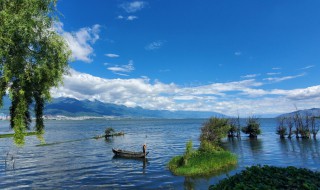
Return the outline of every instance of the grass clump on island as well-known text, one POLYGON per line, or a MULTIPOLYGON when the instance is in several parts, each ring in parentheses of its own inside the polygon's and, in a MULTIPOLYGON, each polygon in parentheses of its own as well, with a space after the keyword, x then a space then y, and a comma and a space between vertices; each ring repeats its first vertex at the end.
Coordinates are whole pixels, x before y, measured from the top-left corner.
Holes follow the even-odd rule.
MULTIPOLYGON (((193 150, 190 152, 186 151, 186 153, 182 156, 177 156, 172 159, 169 163, 169 168, 175 175, 192 176, 199 176, 217 174, 221 172, 227 171, 233 168, 237 163, 237 157, 229 151, 219 150, 213 150, 209 151, 201 150, 193 150)), ((187 147, 192 145, 192 141, 187 142, 187 147)))
POLYGON ((197 151, 192 148, 192 141, 189 141, 186 145, 186 150, 184 155, 172 158, 168 165, 169 169, 176 175, 191 176, 202 176, 216 174, 227 171, 233 168, 237 165, 237 157, 232 153, 221 148, 221 139, 227 136, 230 127, 228 119, 218 118, 214 117, 209 119, 204 125, 201 129, 200 141, 201 139, 200 147, 197 151))
POLYGON ((274 189, 302 189, 315 190, 320 189, 320 172, 314 172, 310 170, 302 168, 297 168, 292 166, 284 168, 272 166, 251 166, 245 170, 240 173, 233 176, 225 179, 221 181, 216 185, 210 186, 209 190, 218 190, 223 189, 227 190, 240 189, 267 189, 265 190, 274 189))

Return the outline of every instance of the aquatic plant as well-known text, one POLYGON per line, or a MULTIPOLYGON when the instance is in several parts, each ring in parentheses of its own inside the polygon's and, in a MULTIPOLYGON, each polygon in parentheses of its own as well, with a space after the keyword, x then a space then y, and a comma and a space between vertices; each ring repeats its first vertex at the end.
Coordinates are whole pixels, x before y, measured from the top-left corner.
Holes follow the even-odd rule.
POLYGON ((111 127, 107 127, 109 128, 106 128, 105 133, 106 136, 110 136, 114 131, 115 130, 111 127))
POLYGON ((311 189, 320 189, 320 172, 314 172, 310 170, 302 168, 298 168, 290 166, 285 168, 278 167, 272 166, 261 166, 252 166, 235 175, 228 178, 224 179, 217 184, 212 186, 210 186, 209 190, 218 190, 223 189, 227 190, 240 189, 311 189))
POLYGON ((221 118, 213 117, 208 120, 208 121, 204 123, 203 127, 201 129, 200 141, 202 142, 205 141, 212 143, 214 146, 219 147, 221 142, 221 139, 227 136, 230 126, 227 118, 221 118))
POLYGON ((176 175, 192 176, 207 175, 217 174, 221 172, 227 171, 231 168, 235 167, 237 163, 237 156, 228 151, 225 151, 220 145, 221 139, 227 136, 227 133, 230 127, 229 123, 227 119, 212 117, 205 123, 201 129, 201 133, 200 138, 201 142, 198 150, 193 150, 192 145, 192 141, 189 141, 186 145, 186 150, 184 155, 172 158, 168 165, 169 169, 176 175))
POLYGON ((276 132, 282 139, 286 137, 284 136, 287 135, 287 128, 285 124, 286 117, 282 117, 278 118, 278 125, 276 131, 276 132))
POLYGON ((190 144, 187 143, 185 155, 181 156, 177 156, 171 159, 168 165, 169 169, 176 175, 191 176, 203 176, 216 175, 234 168, 237 164, 237 159, 236 155, 232 154, 231 152, 222 150, 218 151, 217 150, 211 151, 204 151, 198 150, 194 151, 190 151, 190 144))
POLYGON ((246 134, 249 134, 249 137, 252 138, 256 138, 260 133, 261 135, 260 124, 259 119, 253 116, 247 119, 247 123, 246 126, 242 128, 242 132, 246 134))
POLYGON ((239 116, 236 118, 232 118, 228 120, 230 127, 229 131, 228 132, 228 137, 236 137, 240 138, 241 137, 241 133, 240 133, 241 131, 240 118, 239 116))

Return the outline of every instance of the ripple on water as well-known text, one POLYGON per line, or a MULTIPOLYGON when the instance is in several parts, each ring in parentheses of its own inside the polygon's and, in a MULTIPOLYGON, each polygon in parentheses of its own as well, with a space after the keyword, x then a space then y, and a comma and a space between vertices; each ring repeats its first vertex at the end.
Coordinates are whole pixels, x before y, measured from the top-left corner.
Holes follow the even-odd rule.
MULTIPOLYGON (((15 154, 15 169, 5 169, 4 158, 0 156, 0 187, 7 189, 21 189, 25 188, 32 189, 143 189, 147 188, 154 189, 207 189, 209 185, 214 184, 227 176, 224 174, 207 178, 187 178, 173 175, 167 168, 167 164, 173 156, 184 154, 186 141, 192 140, 195 148, 199 146, 198 138, 203 120, 154 120, 150 120, 82 121, 47 121, 44 138, 47 143, 60 142, 50 146, 36 147, 41 142, 35 137, 28 137, 26 145, 22 148, 16 148, 12 143, 12 139, 0 139, 0 152, 4 155, 8 152, 15 154), (143 143, 147 143, 149 154, 146 162, 139 160, 113 158, 112 147, 116 147, 140 152, 143 143), (117 131, 124 131, 127 135, 108 139, 87 139, 104 132, 106 126, 111 126, 117 131), (73 142, 64 142, 67 140, 78 140, 73 142)), ((276 120, 262 120, 262 127, 263 135, 254 141, 244 136, 239 140, 225 140, 223 145, 238 156, 238 168, 228 173, 232 175, 253 164, 269 164, 281 166, 293 165, 299 167, 305 167, 319 171, 320 159, 319 141, 304 141, 295 139, 282 141, 275 135, 274 130, 276 126, 276 120)))

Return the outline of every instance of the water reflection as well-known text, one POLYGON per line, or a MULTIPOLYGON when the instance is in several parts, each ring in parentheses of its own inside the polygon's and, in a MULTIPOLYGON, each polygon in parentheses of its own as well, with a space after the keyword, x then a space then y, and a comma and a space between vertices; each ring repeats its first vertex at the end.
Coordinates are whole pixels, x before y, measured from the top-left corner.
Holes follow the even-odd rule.
POLYGON ((279 142, 279 146, 281 150, 282 153, 286 156, 301 160, 304 165, 308 164, 307 160, 312 160, 318 163, 320 159, 319 141, 315 139, 281 139, 279 142))
MULTIPOLYGON (((195 143, 195 147, 199 147, 200 128, 204 120, 153 120, 123 120, 65 121, 47 121, 46 132, 43 136, 49 146, 37 146, 42 140, 32 136, 26 136, 26 146, 19 148, 12 144, 13 138, 0 139, 0 187, 4 189, 24 188, 28 187, 32 189, 75 189, 80 187, 90 189, 208 189, 209 186, 217 183, 226 176, 225 172, 201 178, 195 178, 175 176, 168 170, 167 164, 174 156, 183 154, 185 150, 185 143, 190 139, 195 143), (135 159, 113 158, 112 147, 141 151, 141 146, 145 141, 148 145, 149 154, 147 160, 135 159), (105 129, 106 125, 111 126, 118 131, 126 131, 126 136, 105 139, 91 139, 105 129), (11 155, 6 161, 7 152, 13 153, 15 161, 14 169, 11 155)), ((320 141, 312 139, 286 139, 282 140, 275 134, 276 120, 266 119, 261 122, 263 134, 256 139, 251 139, 247 137, 228 139, 224 139, 223 146, 238 156, 238 167, 231 171, 227 171, 231 176, 249 166, 258 164, 265 165, 274 165, 284 167, 288 166, 303 167, 314 170, 319 170, 320 162, 320 141)), ((0 121, 0 132, 7 132, 5 128, 1 128, 6 121, 0 121)))
POLYGON ((253 156, 254 156, 261 153, 262 152, 263 152, 262 140, 257 138, 250 138, 248 139, 249 145, 249 149, 250 147, 253 156))
POLYGON ((138 166, 141 165, 142 167, 143 174, 145 174, 146 168, 149 164, 150 165, 148 158, 130 158, 122 157, 114 155, 112 158, 112 160, 116 162, 118 164, 125 164, 138 166), (142 166, 141 164, 142 162, 142 166))
POLYGON ((242 157, 249 154, 253 156, 254 157, 259 157, 259 153, 260 155, 263 151, 263 142, 261 139, 257 138, 228 138, 226 142, 223 145, 224 148, 231 151, 242 157))

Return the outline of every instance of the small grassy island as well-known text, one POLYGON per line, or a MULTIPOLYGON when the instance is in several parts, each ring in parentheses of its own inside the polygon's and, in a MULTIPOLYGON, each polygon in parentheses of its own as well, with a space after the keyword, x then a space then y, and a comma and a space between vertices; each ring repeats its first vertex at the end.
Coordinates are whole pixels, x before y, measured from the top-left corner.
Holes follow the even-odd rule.
MULTIPOLYGON (((227 171, 233 168, 237 163, 237 157, 233 154, 228 151, 220 150, 201 150, 201 149, 193 151, 188 151, 188 147, 186 152, 183 156, 177 156, 172 159, 169 163, 169 168, 175 175, 192 176, 200 176, 216 174, 227 171)), ((190 140, 187 144, 187 147, 193 144, 190 140)))
POLYGON ((218 118, 214 117, 209 119, 204 125, 201 129, 201 134, 200 138, 201 142, 199 150, 193 150, 192 145, 192 141, 189 141, 186 146, 186 150, 184 155, 172 158, 168 165, 169 169, 176 175, 191 176, 204 176, 209 175, 216 174, 227 171, 233 168, 237 165, 237 156, 228 151, 222 149, 220 145, 221 141, 223 137, 227 136, 230 127, 228 119, 218 118))
POLYGON ((212 186, 210 186, 209 190, 215 190, 226 189, 224 190, 233 189, 281 189, 304 189, 313 190, 320 189, 320 172, 314 172, 310 170, 301 168, 296 168, 291 166, 285 168, 270 166, 253 166, 248 168, 240 173, 233 176, 225 179, 219 182, 219 184, 212 186))

